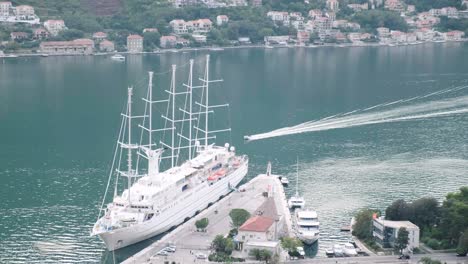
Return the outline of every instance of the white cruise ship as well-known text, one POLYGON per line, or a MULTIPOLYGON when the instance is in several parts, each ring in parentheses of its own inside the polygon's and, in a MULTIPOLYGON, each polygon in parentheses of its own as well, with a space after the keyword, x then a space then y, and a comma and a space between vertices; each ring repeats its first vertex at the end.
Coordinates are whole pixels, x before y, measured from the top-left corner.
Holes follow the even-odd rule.
POLYGON ((171 86, 168 100, 153 101, 152 74, 150 71, 147 98, 143 99, 146 103, 144 116, 132 116, 132 88, 128 89, 127 111, 123 115, 119 139, 115 152, 105 198, 114 184, 112 200, 104 209, 105 197, 102 203, 99 217, 90 234, 99 236, 105 243, 109 250, 119 249, 162 233, 186 221, 233 190, 245 176, 248 170, 248 157, 236 155, 235 149, 227 143, 223 146, 217 146, 209 142, 215 138, 214 133, 230 132, 230 129, 209 130, 208 114, 212 114, 214 109, 220 107, 229 107, 229 105, 209 106, 209 85, 214 81, 209 81, 209 54, 206 62, 205 75, 200 86, 192 86, 193 60, 190 60, 189 84, 184 84, 185 91, 176 91, 175 76, 176 67, 172 66, 171 86), (168 117, 162 115, 166 128, 153 129, 152 105, 166 101, 168 117), (142 130, 139 143, 132 143, 132 121, 135 117, 144 119, 139 126, 142 130), (198 107, 196 112, 192 112, 192 92, 197 89, 201 90, 200 102, 195 102, 198 107), (170 144, 163 141, 155 143, 156 133, 170 134, 170 144), (186 102, 183 109, 175 106, 176 96, 185 95, 186 102), (160 171, 160 164, 163 159, 169 164, 167 170, 160 171), (182 151, 186 151, 187 159, 182 162, 182 151), (182 111, 182 117, 175 115, 176 111, 182 111), (180 123, 188 123, 184 130, 180 123), (137 154, 137 159, 132 159, 134 154, 137 154), (187 141, 186 145, 180 144, 187 141), (142 170, 143 165, 148 165, 142 170))

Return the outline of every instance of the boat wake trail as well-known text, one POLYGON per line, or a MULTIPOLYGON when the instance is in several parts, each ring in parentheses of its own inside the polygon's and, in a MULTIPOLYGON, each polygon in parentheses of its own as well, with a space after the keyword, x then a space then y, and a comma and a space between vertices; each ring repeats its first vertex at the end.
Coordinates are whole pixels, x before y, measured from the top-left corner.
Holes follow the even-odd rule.
POLYGON ((309 121, 295 126, 281 128, 268 132, 244 137, 244 139, 250 141, 295 134, 328 130, 341 128, 345 128, 375 124, 416 120, 454 115, 464 114, 468 113, 468 95, 422 102, 417 102, 432 97, 455 92, 464 89, 468 88, 468 86, 460 86, 439 91, 425 95, 381 104, 374 106, 328 117, 313 121, 309 121))

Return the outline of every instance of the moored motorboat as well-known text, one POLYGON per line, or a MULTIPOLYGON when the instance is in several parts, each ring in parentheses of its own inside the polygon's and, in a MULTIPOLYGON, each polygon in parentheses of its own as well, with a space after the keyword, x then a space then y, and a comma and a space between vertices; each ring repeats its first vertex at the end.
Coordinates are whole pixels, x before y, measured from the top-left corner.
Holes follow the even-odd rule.
POLYGON ((112 56, 111 59, 115 61, 125 61, 126 58, 122 55, 120 54, 116 54, 112 56))
POLYGON ((295 222, 297 237, 306 244, 310 245, 316 242, 319 238, 319 224, 317 212, 309 209, 296 209, 294 218, 295 222))

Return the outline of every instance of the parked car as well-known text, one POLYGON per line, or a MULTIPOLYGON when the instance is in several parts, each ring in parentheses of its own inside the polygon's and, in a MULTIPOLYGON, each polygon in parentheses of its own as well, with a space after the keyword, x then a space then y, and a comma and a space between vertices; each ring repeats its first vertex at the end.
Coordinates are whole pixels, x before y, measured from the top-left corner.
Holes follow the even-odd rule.
POLYGON ((174 246, 169 246, 163 249, 163 250, 169 253, 174 253, 176 251, 176 247, 174 246))
POLYGON ((196 255, 195 255, 197 259, 207 259, 207 255, 203 253, 196 253, 196 255))
POLYGON ((163 256, 168 256, 169 255, 167 251, 163 250, 160 250, 160 251, 156 253, 156 255, 163 256))
POLYGON ((410 255, 406 254, 403 254, 399 256, 398 259, 410 259, 410 255))

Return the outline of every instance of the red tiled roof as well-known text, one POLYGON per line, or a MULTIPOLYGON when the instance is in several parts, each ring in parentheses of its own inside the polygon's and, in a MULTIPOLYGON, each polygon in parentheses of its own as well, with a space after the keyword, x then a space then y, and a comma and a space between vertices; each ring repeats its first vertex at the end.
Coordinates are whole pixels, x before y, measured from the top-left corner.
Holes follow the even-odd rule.
POLYGON ((107 37, 107 34, 103 32, 97 32, 93 34, 93 37, 105 37, 103 38, 107 37))
POLYGON ((144 38, 139 35, 133 34, 135 35, 130 35, 126 38, 129 39, 140 39, 144 38))
POLYGON ((241 231, 265 232, 269 229, 274 222, 274 220, 273 219, 261 216, 256 216, 247 220, 239 229, 241 231))
POLYGON ((101 46, 114 45, 114 43, 108 40, 103 40, 100 44, 101 46))

